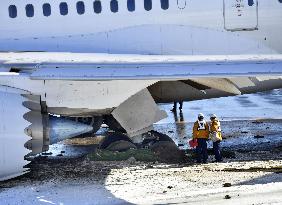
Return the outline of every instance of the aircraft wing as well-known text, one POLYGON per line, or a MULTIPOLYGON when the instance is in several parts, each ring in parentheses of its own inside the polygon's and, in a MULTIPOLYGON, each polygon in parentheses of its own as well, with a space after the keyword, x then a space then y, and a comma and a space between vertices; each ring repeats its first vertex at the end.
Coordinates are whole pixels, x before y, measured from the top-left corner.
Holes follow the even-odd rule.
POLYGON ((197 78, 218 78, 241 77, 276 76, 282 76, 282 55, 235 55, 229 56, 225 55, 211 56, 204 56, 154 55, 130 55, 108 54, 92 54, 70 53, 53 53, 45 52, 41 53, 29 52, 21 53, 0 53, 0 67, 9 72, 29 72, 32 80, 78 80, 82 81, 93 80, 140 80, 145 79, 168 80, 181 80, 197 78))

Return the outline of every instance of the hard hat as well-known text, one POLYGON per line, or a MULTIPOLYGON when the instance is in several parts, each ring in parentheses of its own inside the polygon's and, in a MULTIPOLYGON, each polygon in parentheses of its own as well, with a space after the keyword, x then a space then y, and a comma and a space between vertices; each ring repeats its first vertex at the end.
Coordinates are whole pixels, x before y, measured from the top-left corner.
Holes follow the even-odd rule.
POLYGON ((201 117, 204 118, 204 114, 203 113, 199 113, 198 116, 199 119, 201 117))
POLYGON ((213 114, 209 117, 212 118, 216 118, 218 117, 214 114, 213 114))

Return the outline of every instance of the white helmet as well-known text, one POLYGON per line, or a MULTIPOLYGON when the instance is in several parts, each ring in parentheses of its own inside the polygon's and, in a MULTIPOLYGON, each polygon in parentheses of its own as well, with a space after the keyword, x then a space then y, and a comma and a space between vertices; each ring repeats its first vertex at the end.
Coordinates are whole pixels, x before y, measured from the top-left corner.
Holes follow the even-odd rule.
POLYGON ((203 113, 199 113, 198 116, 199 119, 201 117, 204 118, 204 114, 203 113))
POLYGON ((210 118, 216 118, 218 117, 214 114, 212 114, 211 113, 210 118))

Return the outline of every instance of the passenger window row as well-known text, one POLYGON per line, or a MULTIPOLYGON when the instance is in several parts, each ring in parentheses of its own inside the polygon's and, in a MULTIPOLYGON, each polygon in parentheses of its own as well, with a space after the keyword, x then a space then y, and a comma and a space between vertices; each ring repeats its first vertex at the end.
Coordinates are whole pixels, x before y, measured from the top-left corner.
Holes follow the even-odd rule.
MULTIPOLYGON (((61 2, 59 5, 60 14, 64 16, 67 15, 69 11, 67 2, 61 2)), ((102 12, 102 4, 100 0, 95 0, 93 3, 93 7, 94 13, 98 14, 102 12)), ((76 4, 76 10, 79 15, 81 15, 85 13, 85 5, 83 1, 78 1, 76 4)), ((27 4, 25 7, 25 12, 27 17, 34 17, 34 6, 31 4, 27 4)), ((16 18, 18 14, 16 5, 10 5, 8 9, 10 19, 11 18, 16 18)), ((51 6, 49 3, 45 3, 42 5, 43 15, 47 17, 51 15, 51 6)), ((111 0, 110 3, 110 8, 111 12, 115 13, 119 11, 119 4, 118 0, 111 0)), ((135 0, 127 0, 127 8, 129 12, 131 12, 135 11, 135 0)), ((152 0, 144 0, 144 9, 149 12, 152 8, 152 0)), ((167 10, 169 7, 169 0, 160 0, 162 10, 167 10)))

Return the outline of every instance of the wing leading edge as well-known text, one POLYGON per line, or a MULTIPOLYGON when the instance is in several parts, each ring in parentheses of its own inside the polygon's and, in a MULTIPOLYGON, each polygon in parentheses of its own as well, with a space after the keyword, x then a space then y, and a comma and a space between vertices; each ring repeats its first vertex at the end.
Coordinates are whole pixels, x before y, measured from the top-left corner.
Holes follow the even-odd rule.
POLYGON ((0 53, 0 66, 7 68, 12 68, 21 71, 29 71, 31 80, 79 80, 83 81, 92 80, 142 80, 146 79, 167 80, 181 80, 195 78, 218 78, 241 77, 276 76, 282 76, 282 55, 236 55, 228 56, 224 55, 212 56, 162 56, 142 55, 98 54, 64 53, 0 53))

